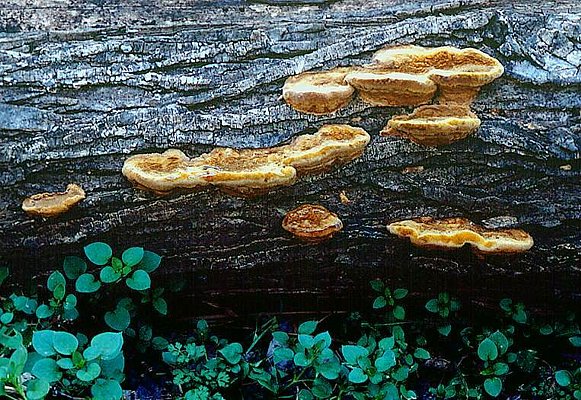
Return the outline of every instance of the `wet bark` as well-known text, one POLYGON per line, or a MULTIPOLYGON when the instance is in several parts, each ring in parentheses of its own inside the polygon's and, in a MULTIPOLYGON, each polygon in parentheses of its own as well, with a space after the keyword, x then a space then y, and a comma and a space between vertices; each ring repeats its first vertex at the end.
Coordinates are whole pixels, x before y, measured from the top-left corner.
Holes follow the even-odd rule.
POLYGON ((491 302, 506 294, 546 306, 579 299, 581 276, 581 174, 579 169, 581 86, 581 5, 574 1, 527 3, 479 1, 292 1, 150 2, 66 1, 56 4, 10 0, 0 11, 0 257, 23 281, 55 269, 66 254, 80 254, 83 245, 96 240, 109 242, 118 250, 139 244, 166 257, 158 279, 178 277, 191 283, 186 301, 193 306, 177 312, 185 319, 196 314, 245 315, 261 312, 341 311, 367 304, 367 280, 376 276, 409 288, 421 298, 448 287, 474 302, 491 302), (409 110, 371 107, 358 100, 334 115, 315 117, 297 113, 279 100, 283 79, 301 71, 367 62, 381 46, 405 43, 476 47, 501 60, 507 70, 504 76, 482 90, 473 108, 483 122, 479 131, 469 139, 439 148, 426 148, 401 139, 377 136, 390 117, 409 110), (255 147, 272 146, 336 121, 366 128, 373 139, 361 159, 329 173, 300 180, 297 184, 254 199, 239 199, 211 190, 160 198, 133 188, 120 172, 127 155, 176 147, 194 156, 215 146, 255 147), (387 233, 386 225, 390 220, 421 216, 463 216, 490 226, 520 226, 532 234, 536 243, 531 251, 521 256, 476 258, 467 250, 447 253, 419 250, 387 233), (279 226, 285 212, 305 202, 322 204, 340 215, 346 228, 329 242, 310 247, 294 240, 279 226), (20 208, 23 198, 33 193, 63 190, 71 181, 82 185, 88 198, 70 213, 51 220, 28 218, 20 208), (352 202, 345 206, 338 198, 342 190, 352 202))

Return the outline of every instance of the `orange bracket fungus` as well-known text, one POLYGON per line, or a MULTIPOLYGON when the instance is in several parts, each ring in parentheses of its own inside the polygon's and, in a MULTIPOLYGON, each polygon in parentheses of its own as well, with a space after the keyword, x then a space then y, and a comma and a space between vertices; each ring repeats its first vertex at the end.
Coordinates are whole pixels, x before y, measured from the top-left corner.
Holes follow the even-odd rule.
POLYGON ((411 114, 396 116, 391 119, 381 133, 384 136, 398 136, 405 137, 416 143, 428 146, 434 146, 448 144, 466 137, 478 129, 481 121, 467 106, 451 104, 453 105, 430 105, 422 106, 414 110, 411 114))
POLYGON ((329 71, 313 72, 307 72, 288 78, 283 87, 283 97, 286 102, 298 111, 318 115, 332 113, 345 106, 349 103, 354 92, 354 88, 344 82, 345 75, 352 70, 350 68, 337 68, 329 71))
POLYGON ((373 61, 387 70, 424 75, 437 84, 439 89, 439 103, 461 103, 468 104, 472 102, 482 86, 491 82, 503 74, 504 68, 498 60, 476 49, 471 48, 459 49, 447 46, 432 48, 428 48, 412 45, 406 45, 382 49, 375 53, 373 61))
POLYGON ((528 233, 519 229, 487 229, 464 218, 454 218, 436 219, 429 217, 423 217, 415 219, 399 221, 388 225, 388 231, 400 237, 409 238, 413 244, 420 247, 438 249, 457 249, 468 243, 476 253, 489 254, 506 254, 523 252, 529 250, 534 244, 533 239, 528 233))
POLYGON ((81 187, 75 184, 69 184, 64 192, 35 194, 23 200, 22 209, 30 215, 46 217, 53 217, 66 212, 85 198, 85 192, 81 187))
POLYGON ((382 106, 404 106, 424 104, 430 102, 436 92, 437 88, 436 84, 424 75, 398 72, 371 67, 351 72, 346 76, 345 80, 351 85, 358 90, 361 97, 364 101, 373 105, 382 106))
POLYGON ((219 148, 195 158, 190 159, 182 152, 173 148, 163 153, 145 154, 132 156, 125 161, 122 172, 131 181, 140 187, 162 195, 178 189, 192 189, 212 185, 232 194, 247 196, 262 194, 276 187, 292 185, 296 180, 297 175, 320 173, 334 166, 344 164, 360 156, 370 139, 369 135, 362 129, 344 125, 325 125, 316 134, 299 136, 286 145, 271 148, 238 150, 227 148, 219 148))
POLYGON ((298 238, 307 242, 316 243, 329 239, 337 232, 343 228, 343 223, 336 214, 331 212, 323 206, 318 205, 304 204, 287 213, 284 218, 281 226, 298 238))

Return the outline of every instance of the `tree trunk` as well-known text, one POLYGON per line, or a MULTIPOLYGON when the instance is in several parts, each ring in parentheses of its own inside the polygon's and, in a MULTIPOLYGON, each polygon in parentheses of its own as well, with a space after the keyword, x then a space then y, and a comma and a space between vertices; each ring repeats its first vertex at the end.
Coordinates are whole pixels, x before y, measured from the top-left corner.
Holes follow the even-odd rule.
POLYGON ((93 241, 107 241, 119 251, 138 244, 165 256, 159 279, 178 277, 192 283, 181 318, 204 314, 246 315, 259 312, 348 311, 367 302, 367 281, 376 276, 407 287, 421 299, 447 287, 469 300, 491 304, 505 294, 545 307, 580 296, 581 270, 581 174, 579 169, 581 86, 581 4, 577 1, 549 1, 529 3, 483 1, 367 1, 281 0, 197 2, 164 1, 116 2, 86 0, 61 2, 10 0, 0 11, 0 259, 23 280, 42 276, 59 266, 65 255, 82 253, 82 246, 93 241), (483 123, 478 132, 468 139, 440 148, 423 147, 399 138, 377 136, 390 117, 409 110, 372 107, 358 100, 334 115, 315 117, 294 111, 279 99, 283 82, 289 76, 307 70, 368 62, 372 53, 383 46, 408 43, 478 48, 502 61, 506 74, 482 90, 473 107, 483 123), (325 174, 302 179, 296 184, 253 199, 237 198, 212 190, 161 198, 134 188, 121 174, 122 163, 131 154, 177 148, 193 156, 217 146, 260 147, 276 145, 328 123, 346 123, 365 128, 373 138, 361 159, 325 174), (535 238, 535 248, 520 256, 476 258, 467 249, 448 253, 420 250, 386 232, 388 221, 419 216, 463 216, 490 226, 520 226, 535 238), (340 215, 346 228, 331 240, 315 246, 299 243, 280 228, 284 212, 306 202, 321 204, 340 215), (61 190, 74 181, 87 191, 87 198, 77 209, 54 219, 32 219, 20 209, 23 198, 35 193, 61 190), (352 203, 342 204, 338 196, 343 190, 352 203))

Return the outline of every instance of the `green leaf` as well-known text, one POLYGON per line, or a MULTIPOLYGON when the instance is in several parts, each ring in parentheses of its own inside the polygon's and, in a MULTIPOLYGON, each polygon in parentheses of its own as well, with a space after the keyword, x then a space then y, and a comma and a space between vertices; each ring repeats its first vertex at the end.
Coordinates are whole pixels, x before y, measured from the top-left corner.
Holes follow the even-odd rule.
POLYGON ((151 280, 149 274, 143 270, 136 270, 126 281, 127 286, 132 289, 138 291, 146 290, 150 288, 151 284, 151 280))
POLYGON ((93 264, 101 266, 106 264, 112 256, 112 251, 111 247, 107 244, 102 242, 96 242, 88 245, 84 247, 84 252, 87 257, 93 264))
POLYGON ((67 332, 54 332, 53 339, 53 345, 55 350, 59 353, 63 355, 72 355, 73 352, 77 350, 79 344, 76 336, 67 332))
POLYGON ((323 343, 323 348, 327 348, 331 345, 332 341, 331 337, 328 331, 326 331, 315 335, 314 339, 314 343, 316 344, 323 343))
POLYGON ((480 359, 484 361, 491 361, 495 360, 498 356, 498 350, 495 342, 488 338, 485 338, 479 345, 477 353, 480 359))
POLYGON ((558 384, 563 387, 566 387, 570 385, 572 380, 572 377, 570 372, 566 370, 560 370, 555 372, 555 378, 558 384))
POLYGON ((112 380, 98 379, 95 384, 91 388, 91 393, 93 397, 93 400, 120 400, 123 395, 122 389, 118 381, 112 380))
MULTIPOLYGON (((90 346, 83 351, 82 357, 87 361, 90 361, 98 358, 101 354, 100 349, 90 346)), ((78 353, 74 353, 75 356, 78 353)))
POLYGON ((65 301, 63 305, 64 309, 67 310, 75 308, 77 304, 77 299, 75 295, 74 294, 70 294, 66 296, 65 301))
POLYGON ((88 273, 85 273, 78 277, 75 283, 75 287, 77 292, 84 293, 92 293, 97 291, 101 287, 101 283, 95 279, 93 275, 88 273))
POLYGON ((56 361, 50 358, 43 358, 36 362, 33 367, 31 373, 37 378, 45 381, 49 383, 55 382, 61 380, 62 374, 56 361))
POLYGON ((322 375, 329 380, 333 380, 337 379, 341 370, 341 366, 337 358, 335 356, 332 360, 328 360, 316 366, 316 371, 322 375))
POLYGON ((101 377, 105 378, 112 379, 122 382, 124 378, 124 374, 123 374, 125 363, 125 358, 121 352, 118 356, 113 359, 109 360, 101 360, 101 377))
POLYGON ((150 273, 157 269, 161 262, 161 257, 157 254, 153 252, 149 251, 144 251, 143 257, 139 264, 139 268, 149 273, 150 273))
POLYGON ((431 299, 426 303, 425 307, 429 312, 434 313, 438 313, 439 308, 439 304, 437 299, 431 299))
POLYGON ((85 261, 79 257, 73 256, 67 256, 64 260, 63 267, 66 277, 71 280, 75 280, 81 275, 86 272, 87 266, 85 261))
POLYGON ((414 357, 418 359, 423 359, 425 360, 430 359, 430 353, 426 350, 422 348, 417 348, 414 353, 414 357))
POLYGON ((303 352, 299 352, 297 353, 296 353, 293 360, 295 365, 301 367, 305 367, 310 365, 311 364, 311 360, 309 360, 303 352))
POLYGON ((376 309, 380 309, 386 306, 387 302, 385 297, 383 296, 380 296, 376 297, 373 303, 373 308, 376 309))
POLYGON ((352 365, 357 365, 358 358, 362 357, 366 357, 370 354, 367 349, 361 346, 351 345, 343 345, 341 349, 343 356, 348 363, 352 365))
POLYGON ((232 343, 219 350, 219 353, 231 364, 235 364, 239 363, 242 357, 242 353, 243 349, 239 343, 232 343))
POLYGON ((277 331, 272 333, 273 339, 280 344, 283 345, 287 344, 289 337, 287 333, 285 332, 277 331))
POLYGON ((50 291, 53 292, 58 285, 66 285, 66 282, 64 276, 58 271, 54 271, 49 277, 47 281, 47 286, 50 291))
POLYGON ((366 374, 364 373, 362 369, 358 368, 354 368, 349 374, 348 377, 349 381, 353 383, 357 384, 365 382, 368 378, 366 374))
POLYGON ((6 267, 1 267, 0 270, 0 286, 4 282, 9 275, 9 269, 6 267))
POLYGON ((115 358, 120 352, 122 348, 123 344, 123 337, 121 333, 106 332, 96 335, 91 341, 91 347, 96 348, 99 352, 103 360, 107 360, 115 358))
POLYGON ((313 333, 316 330, 318 323, 317 321, 306 321, 299 326, 298 331, 299 334, 304 334, 309 335, 313 333))
POLYGON ((370 284, 373 290, 381 293, 384 289, 384 284, 381 280, 377 279, 377 280, 370 281, 370 284))
POLYGON ((313 337, 310 335, 299 334, 298 337, 298 341, 304 348, 309 349, 313 347, 315 343, 313 337))
POLYGON ((406 297, 408 293, 408 291, 407 289, 399 288, 401 289, 396 289, 393 293, 393 297, 396 299, 402 299, 406 297))
POLYGON ((405 310, 402 306, 398 305, 396 305, 393 310, 393 314, 396 319, 400 320, 404 320, 405 318, 405 310))
POLYGON ((313 400, 314 398, 310 391, 307 389, 301 389, 301 390, 298 394, 297 400, 313 400))
POLYGON ((53 296, 57 301, 61 301, 64 297, 66 292, 66 289, 64 284, 60 284, 56 286, 53 292, 53 296))
POLYGON ((497 331, 490 335, 490 338, 496 345, 500 355, 501 355, 505 354, 508 349, 509 345, 508 339, 506 337, 502 332, 498 331, 497 331))
POLYGON ((139 330, 139 338, 144 341, 148 342, 151 340, 152 336, 152 330, 151 326, 147 325, 143 325, 139 330))
POLYGON ((74 368, 74 364, 72 360, 69 358, 62 358, 58 360, 57 361, 57 365, 62 369, 68 370, 74 368))
POLYGON ((399 382, 403 382, 404 381, 408 378, 409 374, 409 368, 405 366, 401 366, 395 370, 392 374, 392 378, 399 382))
POLYGON ((164 350, 168 347, 169 343, 168 340, 162 337, 158 336, 152 338, 152 347, 156 350, 161 351, 159 350, 164 350))
POLYGON ((493 365, 494 374, 498 376, 506 375, 507 374, 509 370, 509 366, 505 363, 501 362, 498 362, 493 365))
POLYGON ((441 326, 437 328, 437 331, 443 336, 447 337, 450 333, 452 329, 452 328, 451 324, 446 324, 448 325, 441 326))
POLYGON ((77 371, 76 377, 82 381, 88 382, 92 381, 98 377, 101 373, 101 368, 97 362, 91 362, 86 365, 83 369, 77 371))
POLYGON ((493 397, 497 397, 500 393, 502 390, 502 382, 499 378, 495 377, 491 378, 489 378, 485 380, 484 384, 484 388, 486 392, 487 393, 491 396, 493 397))
MULTIPOLYGON (((15 350, 10 357, 8 361, 8 373, 14 377, 18 377, 22 374, 28 358, 28 354, 25 348, 20 344, 15 350)), ((20 338, 22 340, 21 335, 20 338)), ((17 334, 20 335, 20 333, 17 334)))
POLYGON ((125 265, 132 267, 140 263, 144 256, 144 249, 140 247, 132 247, 122 252, 122 260, 125 265))
POLYGON ((168 309, 167 303, 164 298, 158 297, 153 300, 153 306, 156 311, 163 315, 167 315, 168 309))
MULTIPOLYGON (((36 309, 36 314, 37 318, 41 319, 45 319, 48 318, 54 314, 54 310, 47 305, 43 304, 36 309)), ((5 314, 1 316, 3 317, 5 314)))
POLYGON ((51 356, 57 353, 56 352, 53 345, 54 331, 50 330, 41 330, 33 333, 32 342, 33 347, 36 352, 45 357, 51 356))
POLYGON ((378 371, 380 372, 384 372, 396 365, 396 360, 394 352, 391 350, 386 350, 382 356, 376 359, 374 364, 378 371))
POLYGON ((129 326, 131 318, 129 312, 126 308, 117 306, 115 310, 106 313, 104 318, 107 325, 113 329, 119 331, 123 331, 129 326))
POLYGON ((26 388, 26 395, 27 399, 31 400, 35 400, 44 399, 49 392, 50 387, 49 383, 40 379, 33 379, 27 383, 26 388))
POLYGON ((105 266, 105 267, 101 269, 99 276, 100 280, 104 283, 112 283, 116 281, 121 278, 121 273, 116 271, 113 267, 109 266, 105 266))
POLYGON ((569 342, 575 347, 581 347, 581 336, 573 336, 569 338, 569 342))
POLYGON ((553 328, 551 325, 547 324, 539 328, 539 333, 542 335, 549 335, 553 333, 553 328))
MULTIPOLYGON (((1 323, 6 325, 13 321, 14 314, 11 312, 4 312, 0 317, 0 321, 1 323)), ((38 308, 37 311, 38 313, 38 308)))

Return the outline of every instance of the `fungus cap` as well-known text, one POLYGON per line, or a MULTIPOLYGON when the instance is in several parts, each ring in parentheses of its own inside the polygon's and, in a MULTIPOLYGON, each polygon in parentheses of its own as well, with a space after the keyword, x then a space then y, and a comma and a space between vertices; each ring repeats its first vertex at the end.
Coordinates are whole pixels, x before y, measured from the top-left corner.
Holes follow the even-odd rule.
POLYGON ((302 175, 307 174, 320 173, 328 170, 334 165, 341 165, 351 161, 361 155, 370 140, 370 136, 365 130, 347 125, 324 125, 315 134, 309 135, 302 135, 295 138, 289 145, 284 147, 281 152, 285 165, 291 165, 297 169, 298 173, 302 175))
POLYGON ((430 105, 422 106, 414 110, 411 114, 396 116, 392 118, 381 132, 382 136, 399 136, 408 138, 416 143, 428 146, 434 146, 448 144, 464 138, 477 130, 480 125, 480 120, 467 106, 454 104, 452 105, 430 105))
POLYGON ((288 78, 283 87, 283 97, 286 102, 296 110, 306 113, 321 115, 334 112, 345 106, 349 103, 354 92, 354 88, 344 81, 345 75, 353 69, 347 67, 333 69, 328 71, 306 72, 288 78))
POLYGON ((457 249, 468 243, 475 252, 486 254, 506 254, 523 252, 529 250, 534 244, 533 238, 523 230, 517 229, 487 229, 464 218, 454 218, 436 219, 429 217, 424 217, 415 219, 399 221, 388 225, 388 230, 392 233, 405 238, 409 238, 413 244, 421 247, 439 249, 457 249))
POLYGON ((346 125, 325 125, 314 135, 303 135, 292 140, 290 144, 276 147, 259 149, 244 149, 216 148, 210 152, 191 159, 179 150, 171 149, 163 153, 143 154, 130 157, 125 161, 122 172, 131 181, 141 187, 163 195, 179 189, 192 189, 213 185, 229 193, 245 196, 251 196, 261 194, 277 187, 290 185, 295 182, 297 174, 321 172, 328 169, 332 166, 342 164, 352 160, 362 153, 370 138, 364 130, 346 125))
POLYGON ((64 192, 35 194, 25 199, 22 204, 22 209, 30 215, 46 217, 53 217, 65 213, 85 198, 85 192, 81 187, 75 184, 69 184, 64 192))
POLYGON ((329 239, 337 232, 343 228, 343 223, 336 214, 331 212, 323 206, 308 204, 304 204, 294 209, 286 214, 282 223, 282 227, 298 238, 306 241, 316 243, 329 239))
POLYGON ((370 66, 370 67, 351 72, 346 76, 345 80, 351 85, 358 90, 361 97, 364 101, 373 105, 382 106, 401 106, 418 105, 428 103, 433 97, 437 89, 437 85, 425 75, 392 71, 370 66))
POLYGON ((440 89, 439 102, 444 103, 469 103, 473 101, 481 86, 489 83, 502 75, 504 71, 502 64, 494 58, 479 50, 471 48, 460 49, 448 46, 428 48, 412 45, 392 47, 380 50, 373 56, 373 61, 389 70, 412 73, 423 74, 436 83, 440 89))

